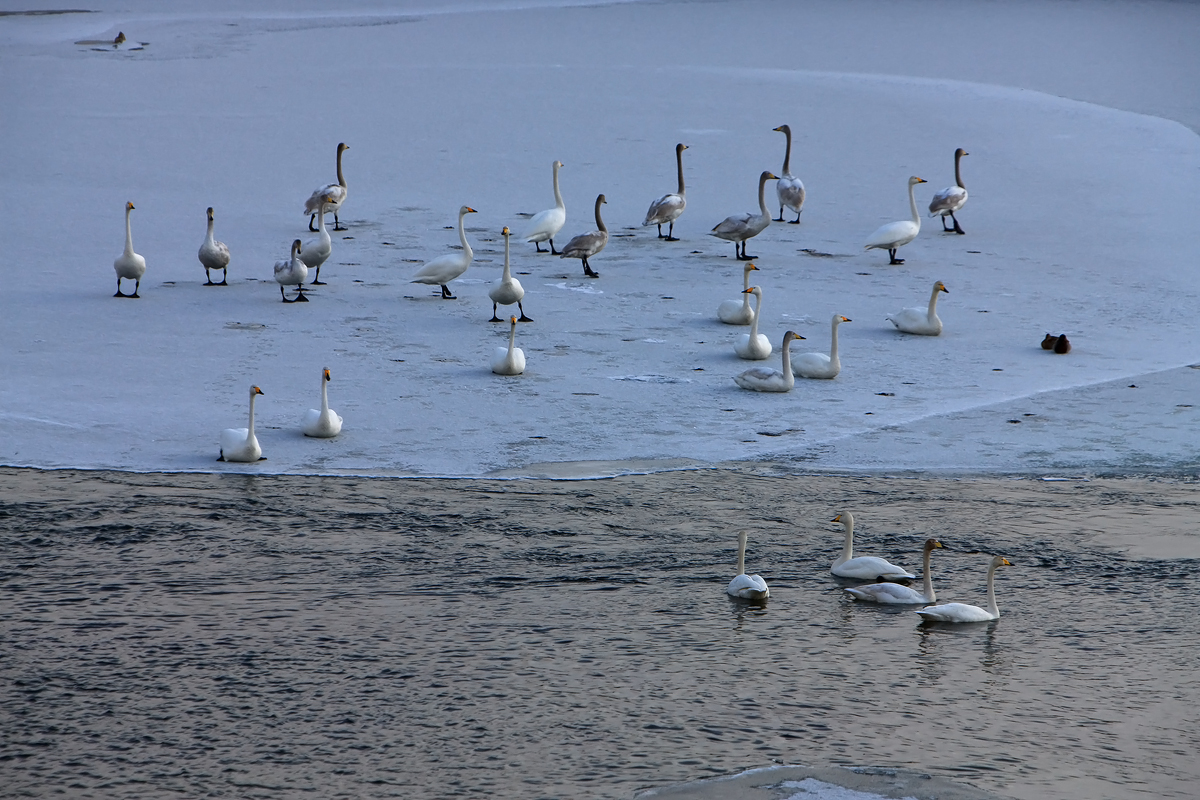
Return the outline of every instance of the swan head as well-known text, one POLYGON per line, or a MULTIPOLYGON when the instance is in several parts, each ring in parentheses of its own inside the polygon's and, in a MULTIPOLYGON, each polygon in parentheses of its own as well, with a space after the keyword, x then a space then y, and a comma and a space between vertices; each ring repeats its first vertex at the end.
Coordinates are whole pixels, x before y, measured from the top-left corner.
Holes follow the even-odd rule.
POLYGON ((677 154, 682 152, 684 150, 689 149, 689 147, 683 143, 679 143, 676 147, 677 154))
POLYGON ((251 398, 256 395, 265 395, 262 391, 257 385, 253 385, 250 389, 251 398))
POLYGON ((327 382, 331 380, 330 368, 323 368, 323 379, 327 382))
POLYGON ((756 298, 761 298, 761 288, 756 286, 743 290, 742 294, 743 293, 753 294, 756 298))
POLYGON ((127 211, 131 211, 135 209, 135 206, 131 203, 133 202, 127 202, 126 205, 126 209, 127 211))
POLYGON ((793 340, 803 340, 807 338, 792 331, 788 331, 784 334, 783 341, 783 347, 788 347, 793 340))
POLYGON ((557 160, 553 163, 553 168, 556 170, 561 168, 565 166, 566 165, 562 162, 557 160))
POLYGON ((1001 556, 995 556, 991 561, 990 566, 994 568, 1002 566, 1012 566, 1012 562, 1001 556))
POLYGON ((600 194, 597 199, 597 205, 603 204, 607 204, 606 198, 604 194, 600 194))
POLYGON ((213 221, 214 217, 214 212, 212 207, 207 207, 206 213, 208 221, 213 221))
POLYGON ((294 257, 300 254, 301 250, 301 239, 296 239, 293 243, 291 249, 291 255, 294 257))
POLYGON ((346 143, 342 142, 337 145, 337 151, 339 155, 346 150, 350 148, 346 143))
POLYGON ((786 124, 777 127, 773 129, 773 131, 780 132, 790 135, 791 131, 790 126, 786 124))
POLYGON ((919 184, 923 183, 927 183, 927 181, 923 179, 916 176, 911 176, 908 183, 910 187, 919 184))
POLYGON ((936 548, 944 548, 941 542, 934 538, 930 538, 925 541, 924 547, 924 551, 930 551, 936 548))
POLYGON ((852 322, 852 320, 844 316, 835 314, 833 318, 833 324, 838 325, 844 322, 852 322))
POLYGON ((764 171, 760 177, 760 181, 773 180, 778 180, 779 178, 774 174, 769 171, 764 171))
POLYGON ((956 149, 955 154, 955 158, 957 159, 970 154, 961 147, 956 149))
POLYGON ((476 210, 468 206, 465 205, 460 207, 459 216, 463 216, 468 213, 478 213, 476 210))
POLYGON ((941 292, 948 293, 948 289, 945 286, 942 281, 937 281, 934 285, 935 291, 941 292))
POLYGON ((752 262, 748 262, 744 268, 744 273, 748 273, 751 271, 757 271, 760 269, 752 262))
POLYGON ((502 235, 507 238, 511 235, 511 233, 509 227, 505 226, 502 231, 502 235))
POLYGON ((854 520, 852 513, 848 511, 843 511, 833 518, 832 522, 840 522, 848 529, 853 526, 854 520))

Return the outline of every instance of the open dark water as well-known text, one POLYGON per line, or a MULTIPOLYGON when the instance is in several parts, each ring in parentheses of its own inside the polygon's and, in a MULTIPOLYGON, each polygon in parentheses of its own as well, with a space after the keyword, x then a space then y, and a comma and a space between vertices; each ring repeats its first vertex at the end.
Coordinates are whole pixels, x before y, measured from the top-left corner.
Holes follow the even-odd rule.
POLYGON ((1196 485, 1171 479, 1065 482, 760 476, 708 470, 581 482, 393 480, 58 472, 0 470, 0 790, 4 797, 628 798, 641 789, 778 763, 902 766, 1020 798, 1195 798, 1200 779, 1200 632, 1196 485), (842 537, 831 517, 844 508, 857 513, 858 549, 919 569, 919 544, 933 534, 953 549, 935 553, 933 572, 940 599, 983 603, 985 551, 1004 554, 1016 565, 998 573, 999 622, 953 628, 922 628, 915 613, 851 604, 827 572, 842 537), (773 597, 764 609, 734 603, 722 593, 734 571, 736 531, 750 530, 749 570, 767 577, 773 597))

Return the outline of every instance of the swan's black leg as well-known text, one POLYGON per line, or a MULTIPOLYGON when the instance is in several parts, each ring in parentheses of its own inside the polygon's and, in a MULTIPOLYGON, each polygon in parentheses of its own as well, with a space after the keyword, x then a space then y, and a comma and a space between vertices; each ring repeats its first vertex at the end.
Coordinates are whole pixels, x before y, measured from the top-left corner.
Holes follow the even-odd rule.
POLYGON ((594 278, 598 278, 599 274, 593 271, 588 263, 586 255, 582 260, 585 276, 594 278))
POLYGON ((951 232, 953 229, 947 226, 946 221, 946 214, 942 214, 940 217, 943 224, 943 232, 951 232))
POLYGON ((498 305, 495 301, 493 304, 493 318, 489 322, 500 322, 504 321, 497 316, 497 305, 498 305))
POLYGON ((448 288, 445 284, 441 284, 442 296, 443 299, 458 299, 453 295, 452 295, 448 288))
POLYGON ((344 231, 348 229, 344 226, 340 226, 340 221, 339 221, 337 212, 335 210, 334 214, 335 218, 335 224, 334 231, 344 231))
MULTIPOLYGON (((965 230, 962 230, 956 218, 952 212, 950 215, 954 223, 953 231, 960 234, 965 234, 965 230)), ((944 217, 943 220, 944 223, 944 217)))
POLYGON ((537 241, 533 242, 535 243, 536 252, 540 253, 547 252, 547 251, 541 249, 540 244, 541 243, 537 241))
POLYGON ((314 224, 316 217, 315 213, 310 216, 309 230, 312 232, 318 232, 314 224))
POLYGON ((795 220, 789 222, 791 223, 788 224, 799 224, 801 212, 797 210, 797 216, 795 220))
POLYGON ((119 275, 117 278, 117 292, 112 296, 117 297, 123 297, 125 296, 121 289, 121 279, 119 275))
POLYGON ((140 287, 140 279, 135 279, 135 290, 133 294, 129 295, 129 297, 134 298, 140 298, 138 291, 140 287))
POLYGON ((551 254, 556 255, 560 255, 560 251, 557 251, 554 246, 553 239, 551 238, 547 241, 549 241, 551 254))
POLYGON ((749 256, 746 253, 746 242, 744 239, 741 243, 741 251, 739 256, 738 254, 738 260, 743 260, 745 261, 752 260, 757 257, 749 256))
POLYGON ((658 231, 657 238, 661 239, 665 237, 662 236, 661 229, 661 224, 657 224, 657 229, 658 231))
POLYGON ((290 303, 295 302, 286 298, 284 287, 281 283, 280 285, 281 297, 283 303, 290 303))
POLYGON ((904 263, 904 259, 897 259, 896 256, 897 248, 889 248, 890 264, 895 265, 904 263))
POLYGON ((315 273, 314 278, 310 285, 326 285, 325 282, 321 282, 319 279, 319 273, 320 267, 318 266, 315 273))
POLYGON ((205 269, 206 273, 206 281, 205 286, 211 286, 216 285, 211 279, 210 269, 206 267, 205 269))
POLYGON ((780 215, 779 217, 774 219, 773 221, 783 222, 784 220, 783 214, 784 208, 785 207, 781 206, 780 211, 780 215))
POLYGON ((673 237, 673 220, 669 226, 668 236, 666 237, 666 241, 678 241, 679 238, 673 237))
POLYGON ((531 322, 534 321, 526 316, 522 306, 521 301, 518 301, 518 305, 521 315, 518 321, 521 322, 531 322))

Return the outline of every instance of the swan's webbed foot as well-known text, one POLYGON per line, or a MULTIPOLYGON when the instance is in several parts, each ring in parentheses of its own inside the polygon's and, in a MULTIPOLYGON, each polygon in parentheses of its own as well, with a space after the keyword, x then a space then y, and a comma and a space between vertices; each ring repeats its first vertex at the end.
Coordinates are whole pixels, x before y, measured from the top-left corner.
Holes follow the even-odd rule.
POLYGON ((348 229, 344 226, 340 226, 340 221, 336 212, 334 213, 335 220, 335 224, 334 231, 344 231, 348 229))
POLYGON ((679 241, 679 237, 668 236, 663 238, 665 239, 663 240, 670 242, 674 242, 679 241))
POLYGON ((441 286, 442 296, 441 294, 442 299, 458 299, 453 295, 452 295, 447 286, 443 284, 441 286))
POLYGON ((540 243, 541 242, 535 241, 535 246, 536 252, 540 253, 544 253, 547 252, 540 247, 540 243))
POLYGON ((897 251, 894 247, 888 250, 890 258, 889 264, 894 265, 903 264, 905 259, 900 259, 896 258, 896 253, 897 251))
POLYGON ((298 284, 297 289, 297 296, 293 300, 293 302, 309 302, 308 298, 304 293, 303 286, 298 284))
POLYGON ((223 455, 223 450, 222 450, 218 459, 216 460, 219 462, 224 462, 225 460, 224 456, 223 455))
POLYGON ((504 322, 497 315, 497 310, 498 304, 494 302, 493 307, 493 317, 488 321, 493 322, 504 322))
POLYGON ((582 261, 585 277, 598 278, 600 274, 595 272, 590 268, 586 258, 583 258, 582 261))
POLYGON ((554 246, 553 240, 552 238, 548 240, 550 247, 550 253, 553 255, 561 255, 560 251, 557 251, 554 246))
POLYGON ((314 225, 316 214, 312 214, 310 217, 309 228, 310 232, 317 232, 317 229, 314 225))
POLYGON ((518 320, 520 322, 530 322, 534 321, 526 316, 520 301, 518 301, 518 305, 521 315, 518 320))
POLYGON ((679 241, 679 239, 673 236, 673 221, 669 227, 669 231, 667 236, 665 238, 666 241, 679 241))
POLYGON ((759 257, 751 256, 741 254, 743 255, 738 255, 737 260, 745 261, 749 261, 754 260, 759 257))
POLYGON ((662 239, 664 238, 661 231, 661 224, 660 224, 658 225, 657 226, 657 238, 662 239))
POLYGON ((323 285, 327 285, 327 283, 314 279, 314 280, 310 282, 310 285, 320 286, 323 285))
MULTIPOLYGON (((953 231, 958 234, 965 234, 965 232, 960 226, 955 216, 951 214, 951 218, 954 222, 953 231)), ((944 224, 944 217, 943 222, 944 224)))
POLYGON ((799 224, 800 222, 800 216, 801 212, 797 212, 797 216, 795 220, 790 221, 789 224, 799 224))

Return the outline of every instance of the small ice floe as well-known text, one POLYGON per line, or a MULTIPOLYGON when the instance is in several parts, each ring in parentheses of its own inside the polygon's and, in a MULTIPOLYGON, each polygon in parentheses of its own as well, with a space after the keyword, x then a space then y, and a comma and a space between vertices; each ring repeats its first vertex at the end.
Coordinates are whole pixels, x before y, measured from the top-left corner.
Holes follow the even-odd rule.
MULTIPOLYGON (((780 784, 780 788, 800 790, 794 794, 788 796, 786 800, 885 800, 886 796, 873 792, 865 792, 840 786, 811 778, 807 778, 801 781, 785 781, 780 784)), ((901 800, 916 800, 916 798, 909 796, 901 800)))
POLYGON ((579 285, 573 286, 564 281, 556 284, 547 284, 545 285, 564 290, 574 291, 591 294, 600 294, 604 293, 603 291, 586 285, 579 285))
POLYGON ((660 375, 651 374, 649 375, 640 375, 610 376, 609 380, 624 381, 630 381, 663 384, 671 384, 692 383, 691 379, 660 375))
POLYGON ((647 338, 642 340, 643 342, 650 343, 664 343, 667 341, 662 339, 647 338))

